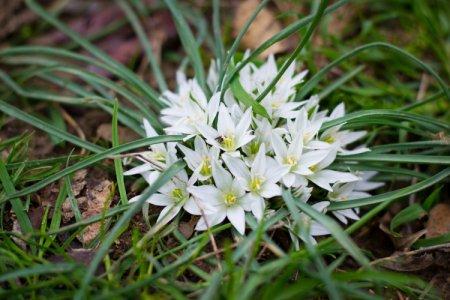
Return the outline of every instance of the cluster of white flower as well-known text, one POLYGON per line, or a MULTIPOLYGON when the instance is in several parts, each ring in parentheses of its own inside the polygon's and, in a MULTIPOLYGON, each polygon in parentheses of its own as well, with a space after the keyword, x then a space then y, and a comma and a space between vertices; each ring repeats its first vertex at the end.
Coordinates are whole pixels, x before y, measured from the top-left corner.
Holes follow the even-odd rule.
MULTIPOLYGON (((190 214, 201 216, 195 229, 204 230, 222 222, 227 218, 240 234, 245 234, 245 212, 251 212, 259 221, 263 216, 270 199, 281 195, 283 187, 290 188, 301 201, 308 201, 314 188, 328 191, 328 200, 315 203, 312 207, 324 213, 330 201, 341 201, 368 196, 367 191, 377 188, 382 184, 367 181, 374 173, 355 174, 327 169, 337 156, 365 152, 367 148, 361 147, 349 151, 346 147, 364 136, 367 132, 342 130, 340 125, 320 132, 323 122, 344 116, 344 103, 337 106, 329 115, 327 110, 319 111, 319 99, 317 95, 301 102, 293 101, 296 90, 306 75, 306 71, 296 74, 294 63, 290 66, 272 90, 261 102, 270 117, 266 118, 253 113, 251 108, 247 108, 236 100, 231 90, 226 90, 222 103, 218 90, 216 64, 212 63, 208 77, 208 85, 215 93, 208 99, 195 79, 187 79, 183 73, 177 73, 178 92, 165 91, 162 96, 169 106, 161 111, 161 119, 167 126, 164 131, 169 134, 185 134, 185 143, 170 143, 151 146, 149 150, 141 155, 144 164, 127 171, 126 175, 141 174, 151 186, 162 171, 181 157, 186 161, 188 169, 182 171, 146 201, 151 204, 164 207, 156 222, 167 223, 177 215, 182 208, 190 214)), ((239 80, 246 93, 255 98, 268 86, 277 73, 275 58, 271 57, 259 67, 251 63, 242 68, 239 74, 239 80)), ((332 212, 342 223, 347 223, 347 219, 358 219, 357 210, 348 209, 332 212)), ((327 234, 326 229, 311 221, 311 235, 327 234)), ((146 119, 144 126, 148 138, 158 135, 146 119)), ((135 202, 141 195, 129 200, 135 202)))

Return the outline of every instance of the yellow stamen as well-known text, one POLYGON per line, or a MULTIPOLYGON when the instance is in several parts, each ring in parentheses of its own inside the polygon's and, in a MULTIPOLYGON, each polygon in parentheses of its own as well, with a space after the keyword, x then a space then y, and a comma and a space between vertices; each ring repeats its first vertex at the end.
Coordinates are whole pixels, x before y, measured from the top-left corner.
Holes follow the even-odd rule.
POLYGON ((292 170, 296 167, 298 162, 296 158, 292 156, 287 156, 286 158, 285 156, 284 163, 290 166, 291 170, 292 170))
POLYGON ((232 193, 226 193, 224 196, 224 200, 226 205, 228 206, 232 206, 232 205, 236 204, 237 199, 236 195, 235 195, 232 193))
POLYGON ((235 139, 234 135, 231 135, 227 136, 223 136, 220 143, 222 146, 226 151, 230 151, 234 150, 235 146, 235 139))
POLYGON ((252 192, 258 192, 261 188, 261 186, 263 182, 262 178, 258 177, 253 177, 255 178, 252 178, 249 184, 249 187, 252 192))
POLYGON ((203 176, 210 176, 212 172, 212 169, 209 157, 204 157, 202 161, 200 170, 200 174, 203 176))
POLYGON ((331 144, 335 142, 335 138, 331 136, 328 136, 324 138, 323 141, 327 143, 331 144))
POLYGON ((182 189, 178 188, 172 189, 171 196, 176 203, 178 203, 184 201, 186 198, 186 196, 182 189))

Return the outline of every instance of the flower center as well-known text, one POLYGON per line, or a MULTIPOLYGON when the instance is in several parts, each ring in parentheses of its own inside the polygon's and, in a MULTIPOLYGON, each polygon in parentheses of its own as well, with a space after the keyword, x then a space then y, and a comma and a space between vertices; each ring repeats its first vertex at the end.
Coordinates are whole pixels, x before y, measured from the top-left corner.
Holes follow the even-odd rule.
POLYGON ((152 157, 157 161, 161 162, 165 162, 166 158, 166 154, 163 152, 153 152, 153 153, 152 157))
POLYGON ((212 172, 211 164, 210 161, 209 157, 204 157, 201 163, 200 174, 203 176, 210 176, 212 172))
POLYGON ((235 146, 235 139, 234 135, 229 135, 227 136, 222 136, 220 139, 220 143, 223 148, 227 151, 231 151, 234 150, 235 146))
POLYGON ((330 144, 334 143, 336 141, 334 137, 330 136, 328 136, 324 138, 323 141, 330 144))
POLYGON ((226 205, 228 206, 232 206, 232 205, 236 204, 237 200, 237 198, 235 194, 231 193, 226 193, 224 196, 224 200, 226 205))
POLYGON ((309 167, 310 171, 314 173, 315 172, 318 170, 318 164, 315 164, 309 167))
POLYGON ((285 156, 284 163, 289 166, 290 166, 291 170, 295 169, 296 165, 297 167, 298 160, 293 156, 287 156, 286 158, 285 156))
POLYGON ((249 184, 249 187, 252 192, 258 192, 261 188, 262 182, 263 184, 263 179, 260 177, 255 177, 253 178, 252 178, 249 184))
POLYGON ((171 195, 172 199, 177 203, 179 203, 185 200, 186 198, 186 196, 184 192, 181 188, 176 188, 172 190, 171 195))

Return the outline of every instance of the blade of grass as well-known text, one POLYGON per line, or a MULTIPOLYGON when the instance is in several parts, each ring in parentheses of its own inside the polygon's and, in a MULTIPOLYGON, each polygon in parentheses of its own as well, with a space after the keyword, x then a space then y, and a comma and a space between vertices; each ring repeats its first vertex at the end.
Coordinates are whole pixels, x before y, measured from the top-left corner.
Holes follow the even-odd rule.
POLYGON ((76 268, 76 264, 72 263, 62 263, 52 264, 46 263, 48 264, 41 264, 28 268, 16 270, 5 274, 0 275, 0 282, 6 281, 10 279, 16 279, 21 277, 36 276, 51 273, 63 273, 72 272, 76 268))
POLYGON ((447 178, 450 174, 450 168, 447 168, 429 178, 423 180, 417 183, 404 188, 389 192, 369 197, 351 200, 336 202, 331 203, 327 210, 340 210, 349 208, 360 207, 364 206, 383 202, 390 203, 395 200, 417 192, 427 188, 447 178))
POLYGON ((237 50, 243 37, 259 13, 267 4, 269 0, 263 0, 254 10, 250 16, 246 21, 243 26, 240 30, 231 47, 228 51, 220 73, 219 74, 218 87, 221 92, 220 99, 222 100, 226 89, 224 87, 223 83, 225 75, 229 65, 237 50))
MULTIPOLYGON (((128 200, 124 180, 122 162, 121 158, 114 158, 114 164, 117 182, 120 198, 122 204, 127 204, 128 200)), ((120 145, 118 127, 118 118, 119 104, 117 100, 114 103, 112 122, 112 143, 113 147, 117 147, 120 145)))
POLYGON ((392 154, 384 154, 372 153, 368 152, 366 153, 358 154, 354 155, 338 156, 336 161, 353 161, 376 162, 390 162, 403 163, 426 164, 437 164, 450 165, 450 156, 423 155, 392 154))
POLYGON ((86 158, 64 169, 59 172, 54 174, 43 180, 25 188, 11 195, 8 195, 5 200, 0 201, 0 204, 6 200, 12 198, 20 197, 37 191, 49 184, 80 169, 85 168, 95 163, 104 159, 109 158, 127 151, 160 143, 183 141, 184 136, 167 135, 169 136, 160 136, 148 138, 144 138, 102 151, 86 158))
POLYGON ((175 0, 164 0, 164 2, 170 10, 175 22, 176 27, 182 44, 190 60, 195 72, 196 77, 198 81, 204 92, 208 94, 208 88, 207 90, 205 75, 198 45, 193 34, 192 33, 177 4, 175 0))
POLYGON ((340 87, 346 82, 348 81, 359 73, 364 69, 364 66, 359 66, 349 72, 346 73, 338 79, 334 81, 330 84, 325 87, 319 94, 319 99, 323 99, 340 87))
POLYGON ((282 197, 286 204, 290 203, 291 206, 295 205, 296 206, 307 215, 321 224, 330 232, 338 243, 359 263, 363 266, 370 269, 370 265, 368 260, 361 251, 348 236, 340 227, 338 223, 329 217, 325 215, 320 213, 313 208, 309 205, 302 201, 297 199, 295 200, 289 190, 283 190, 282 197))
MULTIPOLYGON (((21 232, 25 235, 29 234, 33 232, 33 228, 30 220, 23 206, 21 201, 16 197, 11 197, 10 202, 13 210, 17 218, 17 220, 20 226, 21 232)), ((13 183, 9 175, 3 160, 0 160, 0 180, 2 184, 6 196, 8 196, 15 193, 15 188, 13 183)))
POLYGON ((254 100, 245 90, 242 86, 239 80, 239 78, 236 78, 231 84, 231 90, 236 99, 241 102, 247 107, 252 107, 253 112, 262 116, 270 120, 270 117, 267 112, 265 108, 259 103, 254 100))
POLYGON ((27 6, 37 14, 54 26, 88 51, 94 56, 119 72, 131 81, 138 88, 150 98, 155 104, 161 105, 158 94, 148 85, 143 81, 137 77, 137 75, 119 63, 114 60, 104 52, 93 45, 93 44, 82 38, 74 31, 66 25, 50 14, 34 0, 26 0, 27 6))
POLYGON ((213 0, 213 30, 214 40, 215 52, 215 56, 218 61, 219 75, 221 71, 222 73, 223 67, 223 57, 225 50, 224 51, 224 46, 222 40, 220 16, 220 0, 213 0))
POLYGON ((48 123, 41 120, 29 114, 24 112, 19 109, 0 100, 0 110, 6 114, 31 125, 53 136, 58 137, 66 141, 83 148, 96 153, 100 152, 104 149, 97 145, 81 139, 71 134, 61 130, 48 123))
POLYGON ((153 52, 153 48, 151 42, 147 37, 140 23, 138 18, 132 9, 126 1, 127 0, 115 0, 124 12, 129 21, 138 37, 143 47, 149 63, 159 87, 160 91, 164 91, 167 90, 167 85, 160 67, 156 58, 153 52))
POLYGON ((324 67, 318 72, 305 84, 297 95, 295 99, 297 102, 305 98, 305 97, 319 82, 332 68, 344 61, 364 51, 375 48, 384 48, 410 60, 411 61, 433 76, 441 87, 443 92, 450 101, 450 93, 448 90, 447 86, 441 77, 429 66, 414 56, 407 52, 393 45, 387 43, 381 42, 375 42, 360 46, 345 54, 340 57, 324 67))
POLYGON ((269 92, 273 89, 276 84, 280 79, 284 73, 299 55, 301 51, 307 43, 311 37, 315 29, 318 25, 325 10, 329 0, 321 0, 320 4, 308 29, 305 34, 304 34, 300 43, 286 61, 285 61, 275 77, 267 86, 264 91, 260 94, 256 100, 256 102, 261 102, 269 92))

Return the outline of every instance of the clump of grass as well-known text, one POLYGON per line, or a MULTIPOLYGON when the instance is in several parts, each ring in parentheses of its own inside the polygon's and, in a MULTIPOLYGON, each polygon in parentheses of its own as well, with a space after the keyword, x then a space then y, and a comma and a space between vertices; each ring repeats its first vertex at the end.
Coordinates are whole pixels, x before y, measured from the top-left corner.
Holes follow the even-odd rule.
MULTIPOLYGON (((65 49, 37 46, 19 46, 0 50, 0 59, 3 64, 21 65, 10 72, 0 71, 3 84, 0 109, 4 114, 27 123, 58 139, 87 151, 86 155, 68 155, 47 159, 27 160, 27 149, 30 136, 26 134, 0 142, 0 150, 8 149, 8 155, 0 164, 1 198, 0 295, 21 298, 45 296, 82 299, 88 296, 123 298, 156 294, 182 299, 187 297, 245 299, 260 298, 329 297, 333 299, 353 298, 377 298, 372 292, 381 297, 398 290, 414 297, 424 296, 431 289, 430 285, 412 276, 377 269, 348 236, 365 225, 391 204, 419 192, 425 196, 448 181, 450 160, 448 142, 449 124, 438 119, 410 112, 440 99, 450 99, 448 86, 432 67, 402 49, 384 42, 374 42, 345 51, 331 49, 327 55, 333 58, 332 62, 314 73, 299 90, 295 100, 301 100, 317 91, 325 101, 337 93, 362 96, 366 100, 355 105, 359 110, 324 124, 322 130, 341 124, 350 129, 365 128, 369 131, 368 144, 381 140, 383 144, 374 146, 372 152, 339 158, 333 166, 336 170, 346 170, 350 167, 378 171, 379 177, 391 182, 400 182, 402 186, 367 198, 331 203, 329 210, 364 207, 362 217, 344 230, 330 217, 318 213, 307 204, 293 199, 291 192, 286 190, 282 196, 283 204, 275 213, 259 222, 247 215, 246 221, 251 230, 247 235, 229 239, 230 224, 220 225, 186 239, 179 230, 180 217, 166 227, 143 234, 130 226, 130 220, 144 207, 144 200, 155 192, 186 165, 180 160, 165 170, 139 201, 129 204, 120 158, 122 154, 155 144, 182 141, 183 136, 164 135, 147 139, 140 125, 142 118, 148 119, 154 128, 161 131, 163 127, 159 120, 159 111, 167 105, 159 95, 168 86, 140 24, 136 8, 124 0, 117 1, 142 43, 152 71, 157 80, 159 92, 127 68, 115 61, 89 41, 81 37, 33 0, 26 0, 28 6, 46 21, 57 28, 90 54, 84 55, 65 49), (70 193, 70 177, 75 171, 100 164, 106 159, 113 159, 120 201, 102 214, 61 226, 61 205, 70 193), (403 100, 401 107, 377 109, 366 104, 375 90, 375 96, 388 95, 397 87, 408 97, 414 94, 408 84, 397 82, 395 86, 373 81, 362 73, 362 66, 353 67, 350 59, 369 52, 376 59, 375 51, 409 66, 409 72, 421 70, 434 78, 433 95, 419 102, 403 100), (11 104, 17 95, 21 98, 52 102, 89 109, 100 108, 112 116, 112 147, 101 146, 69 133, 61 121, 50 121, 11 104), (95 254, 87 267, 67 258, 63 263, 50 262, 49 258, 55 254, 67 257, 71 242, 88 224, 108 220, 94 248, 95 254), (299 213, 305 214, 328 228, 332 235, 314 245, 303 226, 298 233, 305 243, 296 247, 277 225, 288 214, 301 223, 299 213), (39 230, 33 229, 27 212, 32 204, 33 194, 50 184, 55 184, 60 188, 49 223, 44 217, 39 230), (115 241, 126 231, 132 231, 131 248, 118 258, 112 258, 109 253, 115 241), (144 138, 125 144, 119 144, 118 123, 131 129, 144 138), (54 93, 30 84, 34 77, 64 89, 67 93, 54 93), (345 65, 346 73, 326 85, 321 85, 324 79, 336 65, 345 65), (5 229, 5 217, 11 208, 20 226, 20 233, 5 229), (102 77, 86 70, 85 65, 94 65, 113 74, 117 80, 102 77), (342 271, 350 256, 358 262, 362 268, 342 271), (220 237, 220 249, 211 248, 211 235, 220 237), (361 89, 345 84, 358 77, 361 89), (26 249, 19 248, 17 240, 25 241, 26 249), (105 270, 96 276, 99 265, 104 265, 105 270), (291 244, 286 247, 279 240, 284 238, 291 244), (176 246, 167 244, 169 238, 176 241, 176 246), (64 240, 57 238, 63 234, 70 237, 64 240), (71 80, 59 74, 71 74, 71 80), (420 181, 409 184, 414 177, 420 181)), ((286 69, 293 60, 301 59, 320 20, 348 2, 341 0, 329 6, 324 0, 312 14, 294 22, 253 51, 238 64, 233 64, 240 41, 248 27, 244 27, 229 50, 225 50, 220 38, 220 1, 213 1, 213 52, 218 61, 221 92, 233 84, 243 66, 257 59, 259 54, 276 42, 299 32, 303 33, 299 45, 286 59, 280 70, 286 69)), ((209 94, 198 39, 189 27, 187 13, 174 0, 165 0, 166 4, 173 16, 188 63, 205 93, 209 94)), ((406 207, 392 225, 392 230, 420 216, 423 211, 406 207)), ((419 239, 412 247, 433 246, 450 242, 449 234, 435 239, 419 239)), ((259 99, 249 98, 246 105, 259 108, 259 99)), ((432 203, 415 203, 423 209, 429 209, 432 203)), ((274 82, 262 94, 271 92, 274 82)), ((251 23, 258 9, 246 24, 251 23)), ((260 9, 269 1, 263 1, 260 9)))

